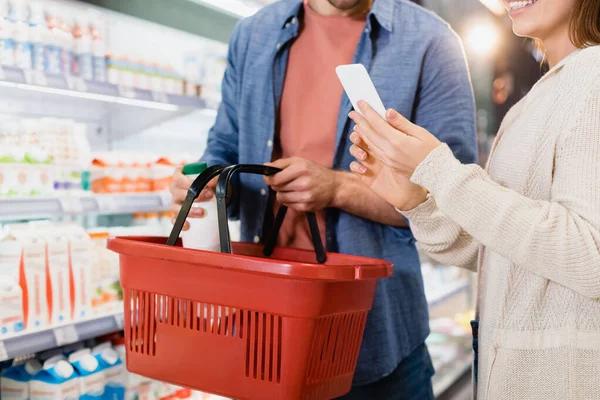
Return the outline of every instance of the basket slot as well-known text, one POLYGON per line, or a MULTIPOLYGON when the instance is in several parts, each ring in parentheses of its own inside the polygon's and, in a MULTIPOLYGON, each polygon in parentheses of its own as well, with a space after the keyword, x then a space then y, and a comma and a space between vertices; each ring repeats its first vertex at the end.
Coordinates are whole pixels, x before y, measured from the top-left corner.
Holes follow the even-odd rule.
POLYGON ((240 324, 240 332, 245 331, 246 341, 246 376, 257 380, 280 383, 281 375, 281 369, 282 317, 269 314, 250 311, 240 312, 240 321, 246 320, 246 326, 242 321, 240 324))
POLYGON ((310 356, 307 374, 307 383, 312 384, 332 379, 340 375, 348 374, 354 371, 366 319, 366 313, 361 312, 350 314, 331 316, 320 319, 315 330, 315 337, 310 356))
POLYGON ((155 304, 160 301, 155 294, 148 293, 135 290, 131 290, 129 294, 130 314, 128 334, 129 349, 131 352, 153 356, 155 355, 156 347, 156 317, 155 304))

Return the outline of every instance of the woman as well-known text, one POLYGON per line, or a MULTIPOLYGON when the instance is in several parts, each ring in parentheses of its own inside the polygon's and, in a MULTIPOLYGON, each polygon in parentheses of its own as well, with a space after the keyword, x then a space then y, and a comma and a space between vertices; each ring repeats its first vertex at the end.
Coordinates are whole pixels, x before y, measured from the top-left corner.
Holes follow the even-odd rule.
POLYGON ((551 69, 505 117, 485 171, 474 165, 460 165, 449 148, 424 129, 413 124, 393 110, 387 112, 387 123, 363 102, 360 113, 352 112, 351 117, 356 123, 351 153, 357 159, 350 167, 368 185, 407 217, 421 249, 442 263, 461 266, 479 272, 478 316, 480 320, 478 354, 477 394, 480 399, 600 400, 600 45, 600 0, 530 0, 526 3, 506 1, 516 34, 537 39, 542 43, 551 69))

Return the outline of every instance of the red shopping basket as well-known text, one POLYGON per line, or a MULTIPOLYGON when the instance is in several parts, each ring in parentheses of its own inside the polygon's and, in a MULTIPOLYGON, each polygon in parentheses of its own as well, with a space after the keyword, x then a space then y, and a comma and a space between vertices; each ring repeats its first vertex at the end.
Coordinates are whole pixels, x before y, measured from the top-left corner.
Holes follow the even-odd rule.
POLYGON ((226 215, 227 191, 229 180, 235 171, 271 175, 278 169, 248 165, 210 168, 197 178, 189 192, 168 242, 166 238, 132 237, 111 239, 108 247, 120 254, 121 282, 124 289, 127 366, 130 371, 159 380, 237 399, 258 400, 332 399, 350 391, 368 311, 371 307, 378 279, 392 275, 392 265, 385 261, 332 253, 324 253, 314 214, 308 214, 319 263, 314 262, 315 252, 274 247, 275 240, 287 208, 281 207, 265 247, 246 243, 230 243, 226 215), (217 190, 222 253, 182 248, 177 238, 193 201, 205 185, 222 171, 217 190))

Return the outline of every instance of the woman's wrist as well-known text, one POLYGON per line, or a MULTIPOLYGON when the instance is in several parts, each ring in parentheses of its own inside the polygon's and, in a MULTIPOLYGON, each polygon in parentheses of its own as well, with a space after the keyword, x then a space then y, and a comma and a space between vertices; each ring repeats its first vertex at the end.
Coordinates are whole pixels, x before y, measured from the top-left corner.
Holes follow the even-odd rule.
POLYGON ((413 210, 428 200, 431 194, 425 189, 421 187, 420 193, 411 198, 410 200, 400 206, 401 207, 396 207, 398 211, 407 212, 413 210))

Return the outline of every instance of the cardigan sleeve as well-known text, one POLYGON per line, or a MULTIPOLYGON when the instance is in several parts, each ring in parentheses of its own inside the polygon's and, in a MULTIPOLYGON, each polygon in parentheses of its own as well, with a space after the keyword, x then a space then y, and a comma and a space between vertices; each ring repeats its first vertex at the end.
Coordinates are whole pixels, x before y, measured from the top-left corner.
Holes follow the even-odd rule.
POLYGON ((430 197, 427 201, 410 211, 398 211, 408 219, 411 230, 417 242, 418 248, 434 260, 446 265, 456 266, 477 272, 477 261, 479 249, 479 244, 457 224, 440 211, 433 197, 430 197))
MULTIPOLYGON (((495 183, 483 169, 474 165, 461 165, 446 145, 441 145, 424 160, 413 175, 412 180, 430 191, 440 211, 458 225, 441 236, 448 243, 452 242, 457 249, 464 246, 468 234, 477 242, 508 259, 516 265, 544 278, 560 284, 590 298, 600 299, 600 84, 597 84, 575 123, 573 130, 565 135, 555 149, 554 170, 550 202, 531 199, 495 183)), ((438 240, 437 245, 444 245, 444 240, 438 240)), ((415 232, 419 230, 417 218, 415 232)), ((432 247, 435 243, 428 243, 426 247, 432 247)), ((422 221, 420 229, 425 229, 422 221)))

